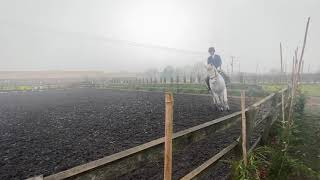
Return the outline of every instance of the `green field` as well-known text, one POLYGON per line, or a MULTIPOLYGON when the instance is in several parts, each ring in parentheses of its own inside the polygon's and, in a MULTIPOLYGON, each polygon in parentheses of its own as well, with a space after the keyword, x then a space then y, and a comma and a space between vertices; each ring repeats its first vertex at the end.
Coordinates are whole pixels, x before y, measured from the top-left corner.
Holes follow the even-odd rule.
MULTIPOLYGON (((296 146, 295 158, 300 159, 306 165, 316 171, 320 174, 320 120, 320 97, 308 97, 305 106, 305 110, 301 116, 296 117, 295 121, 295 125, 297 129, 296 133, 298 136, 298 140, 296 146)), ((314 89, 319 87, 307 86, 303 88, 310 88, 314 89)), ((313 93, 311 90, 311 94, 315 95, 320 92, 313 93)))
POLYGON ((307 96, 313 96, 320 97, 320 84, 317 84, 313 85, 309 84, 307 85, 302 85, 302 90, 305 94, 306 93, 307 96))
POLYGON ((0 86, 0 91, 28 91, 32 90, 32 86, 0 86))
MULTIPOLYGON (((307 95, 307 96, 311 96, 320 97, 320 84, 303 84, 299 87, 301 87, 303 93, 307 95)), ((286 87, 286 85, 282 85, 277 84, 273 85, 263 85, 263 89, 268 92, 275 92, 280 90, 285 87, 286 87)))

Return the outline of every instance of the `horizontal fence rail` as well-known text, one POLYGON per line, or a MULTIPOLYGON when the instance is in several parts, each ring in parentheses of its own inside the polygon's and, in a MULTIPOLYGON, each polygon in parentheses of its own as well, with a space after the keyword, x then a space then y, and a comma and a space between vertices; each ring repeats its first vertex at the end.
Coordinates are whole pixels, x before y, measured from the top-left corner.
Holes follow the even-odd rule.
MULTIPOLYGON (((277 93, 273 93, 246 109, 246 113, 247 123, 249 125, 247 131, 248 138, 252 138, 252 134, 255 129, 258 125, 256 122, 258 118, 261 123, 265 121, 265 124, 262 130, 258 135, 258 136, 252 145, 248 144, 247 145, 249 148, 249 153, 253 151, 256 146, 262 141, 265 141, 269 133, 269 130, 271 126, 282 112, 280 111, 281 109, 282 101, 279 102, 279 96, 282 92, 287 98, 289 95, 289 90, 286 88, 277 93), (270 104, 277 104, 269 108, 265 111, 266 115, 260 114, 261 117, 257 116, 257 112, 262 108, 265 108, 265 104, 270 104)), ((211 173, 206 171, 208 168, 216 163, 223 157, 228 154, 233 152, 233 154, 239 158, 239 152, 234 152, 236 150, 240 151, 240 147, 238 147, 242 144, 238 141, 242 138, 240 136, 239 139, 228 146, 217 154, 189 173, 182 178, 182 180, 196 179, 202 176, 206 173, 211 173)), ((289 101, 285 101, 286 105, 289 101)))
POLYGON ((180 179, 183 180, 188 180, 194 178, 204 171, 205 170, 210 166, 211 166, 225 155, 235 148, 238 144, 239 142, 239 138, 238 141, 236 141, 232 143, 221 151, 211 158, 201 165, 195 169, 193 170, 182 178, 180 179))

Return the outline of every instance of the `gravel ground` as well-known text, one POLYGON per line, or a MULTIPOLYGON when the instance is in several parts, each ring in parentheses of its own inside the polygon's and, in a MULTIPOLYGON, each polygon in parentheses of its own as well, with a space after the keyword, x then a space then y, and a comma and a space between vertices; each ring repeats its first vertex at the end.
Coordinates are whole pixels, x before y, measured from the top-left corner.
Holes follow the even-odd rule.
MULTIPOLYGON (((37 92, 13 92, 0 94, 0 144, 0 179, 21 179, 40 174, 48 175, 121 151, 163 136, 164 132, 164 95, 160 93, 135 92, 110 90, 84 89, 56 90, 37 92)), ((205 96, 183 95, 174 95, 174 128, 175 132, 221 117, 229 113, 216 112, 212 106, 212 100, 205 96)), ((189 152, 183 152, 179 155, 175 155, 175 159, 183 159, 175 168, 175 177, 179 177, 189 171, 192 167, 202 163, 205 157, 220 150, 238 135, 238 129, 231 129, 230 131, 216 136, 212 143, 200 142, 194 145, 193 153, 186 156, 182 155, 189 152), (199 148, 204 150, 199 161, 194 161, 192 158, 199 148)), ((239 100, 230 99, 231 112, 237 111, 239 107, 239 100)))
MULTIPOLYGON (((229 128, 222 132, 216 133, 207 138, 192 144, 180 151, 173 153, 173 179, 180 179, 194 169, 212 157, 225 148, 237 139, 240 135, 240 123, 229 128)), ((150 179, 159 180, 163 179, 163 158, 159 161, 146 164, 144 167, 121 177, 119 179, 131 180, 134 179, 150 179)), ((214 167, 214 171, 206 176, 208 177, 202 177, 205 179, 222 179, 229 173, 230 169, 231 163, 221 163, 217 165, 219 167, 214 167)))

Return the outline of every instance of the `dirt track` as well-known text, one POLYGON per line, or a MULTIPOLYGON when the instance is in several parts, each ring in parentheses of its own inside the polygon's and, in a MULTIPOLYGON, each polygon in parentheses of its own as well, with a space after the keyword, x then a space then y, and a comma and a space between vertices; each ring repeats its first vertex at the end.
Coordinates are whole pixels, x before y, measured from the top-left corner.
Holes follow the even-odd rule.
MULTIPOLYGON (((41 92, 25 92, 0 94, 0 133, 1 137, 0 156, 0 179, 19 179, 41 174, 48 175, 121 151, 163 136, 164 128, 164 94, 158 93, 128 92, 124 91, 120 92, 109 90, 84 89, 60 90, 41 92)), ((174 130, 176 132, 205 122, 227 114, 214 111, 211 105, 211 100, 204 96, 182 95, 175 95, 174 130)), ((239 103, 230 99, 232 111, 236 111, 239 103)))

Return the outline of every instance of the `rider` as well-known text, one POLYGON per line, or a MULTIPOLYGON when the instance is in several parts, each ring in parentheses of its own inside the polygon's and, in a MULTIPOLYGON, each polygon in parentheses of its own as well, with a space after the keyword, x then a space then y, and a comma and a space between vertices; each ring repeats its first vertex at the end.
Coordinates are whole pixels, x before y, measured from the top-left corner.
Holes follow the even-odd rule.
MULTIPOLYGON (((215 49, 214 47, 210 47, 208 50, 208 51, 210 55, 207 60, 207 64, 209 65, 210 64, 216 67, 216 68, 221 70, 222 61, 220 56, 216 54, 215 53, 215 49)), ((209 77, 208 75, 206 79, 205 80, 209 91, 210 90, 211 90, 209 83, 209 77)))

